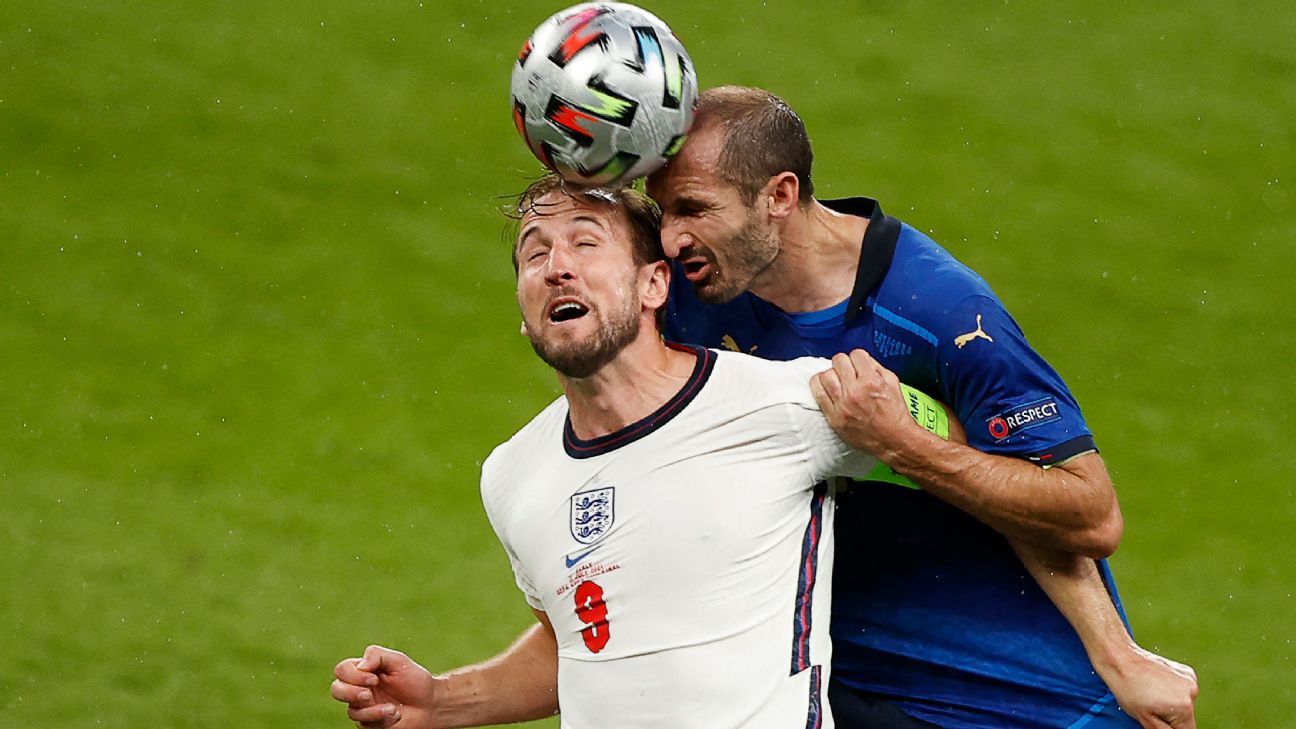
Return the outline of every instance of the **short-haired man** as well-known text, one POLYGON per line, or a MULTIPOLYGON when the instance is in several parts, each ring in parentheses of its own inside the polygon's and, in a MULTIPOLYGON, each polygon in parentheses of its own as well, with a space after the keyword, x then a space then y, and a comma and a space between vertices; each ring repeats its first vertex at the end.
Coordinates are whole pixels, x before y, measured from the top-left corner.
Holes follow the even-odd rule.
MULTIPOLYGON (((365 727, 391 727, 421 729, 513 722, 544 716, 557 712, 558 646, 547 612, 539 615, 542 621, 497 658, 436 677, 400 653, 372 645, 360 659, 347 659, 336 665, 332 696, 348 704, 348 715, 365 727)), ((1098 645, 1112 633, 1125 634, 1106 593, 1100 590, 1097 599, 1076 590, 1076 582, 1071 576, 1043 571, 1038 574, 1085 635, 1087 645, 1098 645)), ((621 311, 621 316, 613 316, 582 349, 555 345, 533 334, 541 327, 528 323, 526 327, 540 353, 562 371, 578 376, 617 348, 634 327, 622 325, 628 320, 628 311, 613 306, 611 312, 621 311)), ((623 190, 592 192, 571 199, 604 214, 620 205, 625 208, 630 235, 637 262, 653 255, 657 238, 654 213, 641 199, 623 190)), ((584 595, 585 604, 577 603, 575 616, 580 624, 566 633, 580 656, 576 630, 588 651, 601 653, 612 639, 612 619, 601 612, 608 606, 606 593, 596 600, 597 589, 567 580, 562 584, 578 599, 584 595)), ((588 505, 582 502, 580 514, 571 511, 570 535, 579 542, 578 533, 596 542, 591 549, 601 549, 599 519, 589 515, 601 505, 612 505, 615 499, 600 504, 597 494, 583 494, 590 498, 588 505)), ((657 712, 659 702, 651 701, 646 706, 628 707, 616 715, 616 726, 637 722, 677 725, 657 712)), ((734 617, 747 614, 750 604, 740 599, 737 604, 725 604, 709 628, 715 635, 705 643, 714 643, 714 637, 731 634, 734 617)), ((692 693, 691 712, 714 720, 716 707, 732 703, 723 693, 710 690, 692 693)), ((584 560, 592 553, 582 546, 573 554, 561 555, 565 566, 587 576, 596 570, 612 571, 584 560)), ((583 713, 580 702, 564 701, 564 721, 583 726, 587 724, 603 725, 607 722, 583 713)), ((554 180, 545 180, 532 187, 523 198, 521 210, 533 210, 532 201, 545 199, 557 191, 554 180)), ((727 646, 712 657, 725 663, 724 673, 733 665, 751 660, 750 653, 727 646)), ((580 304, 555 298, 551 318, 564 319, 581 311, 580 304)), ((944 414, 910 390, 909 405, 939 421, 944 414)), ((794 651, 790 677, 804 674, 810 658, 804 651, 794 651)), ((720 505, 724 510, 746 506, 749 493, 727 496, 720 505)), ((822 394, 829 411, 839 411, 838 392, 822 394)), ((621 691, 627 684, 642 684, 611 672, 600 677, 616 680, 621 691)), ((519 583, 530 595, 535 581, 519 570, 519 583)), ((597 242, 573 240, 573 250, 584 251, 597 247, 597 242)), ((902 481, 895 476, 875 467, 870 476, 902 481)), ((804 643, 806 631, 793 627, 797 645, 804 643)), ((1131 676, 1126 684, 1146 687, 1149 681, 1131 676)), ((925 431, 909 431, 905 437, 932 438, 925 431)), ((780 645, 779 638, 760 643, 762 650, 780 645)), ((808 615, 823 611, 824 603, 822 597, 811 604, 818 605, 808 615)), ((746 394, 736 399, 747 404, 761 401, 746 394)), ((671 651, 669 641, 658 644, 653 651, 671 651)), ((616 281, 616 277, 595 274, 594 280, 616 281)), ((892 414, 907 421, 913 410, 892 414)), ((798 616, 803 614, 800 601, 794 611, 798 616)), ((804 553, 798 555, 798 564, 805 564, 804 553)), ((772 383, 761 381, 762 393, 772 383)), ((782 720, 771 718, 775 726, 783 726, 782 720)), ((675 678, 670 672, 653 676, 675 678)), ((802 625, 802 618, 794 617, 794 625, 802 625)), ((806 694, 806 709, 814 705, 806 694)), ((524 270, 519 268, 519 290, 524 270)), ((573 424, 580 419, 574 408, 573 424)), ((579 384, 579 376, 566 384, 579 384)), ((662 705, 673 706, 676 702, 668 701, 662 705)), ((576 217, 593 219, 592 214, 576 217)), ((957 423, 950 423, 951 428, 957 431, 957 423)), ((643 551, 652 555, 651 546, 643 551)), ((733 580, 722 580, 732 587, 733 580)), ((706 586, 707 579, 696 584, 706 586)), ((732 518, 724 521, 732 526, 732 518)))
MULTIPOLYGON (((873 457, 849 448, 834 434, 810 392, 810 377, 828 365, 822 358, 776 362, 662 341, 656 313, 665 305, 671 271, 661 252, 654 207, 629 189, 571 192, 546 179, 523 196, 521 228, 514 251, 518 299, 525 330, 537 354, 557 371, 564 394, 492 454, 483 466, 482 493, 486 512, 510 559, 517 583, 541 623, 523 647, 486 666, 439 681, 401 654, 376 647, 337 666, 333 696, 350 704, 349 716, 364 726, 425 728, 516 721, 561 708, 563 727, 758 729, 834 726, 823 695, 829 676, 828 608, 832 552, 832 502, 823 481, 832 476, 864 477, 878 465, 873 457), (556 650, 557 705, 551 694, 556 650)), ((911 389, 906 396, 936 431, 949 426, 940 405, 911 389)))
POLYGON ((1119 615, 1101 635, 1070 627, 1013 551, 1032 554, 1034 565, 1049 564, 1088 582, 1098 597, 1092 609, 1112 614, 1121 607, 1105 558, 1116 548, 1123 527, 1114 490, 1079 408, 1060 377, 1031 347, 987 284, 922 233, 884 214, 877 202, 863 197, 821 202, 813 196, 811 145, 804 126, 788 104, 759 89, 727 87, 703 92, 691 137, 679 155, 649 180, 648 191, 662 206, 663 247, 677 262, 666 331, 673 340, 740 350, 771 359, 834 355, 834 370, 817 379, 817 397, 843 437, 924 486, 922 491, 881 484, 852 489, 840 503, 833 623, 835 708, 840 726, 1041 727, 1116 727, 1133 725, 1109 692, 1145 726, 1191 726, 1196 683, 1191 670, 1135 647, 1119 615), (896 378, 950 404, 967 431, 970 447, 913 439, 907 425, 887 419, 903 406, 888 390, 896 378))

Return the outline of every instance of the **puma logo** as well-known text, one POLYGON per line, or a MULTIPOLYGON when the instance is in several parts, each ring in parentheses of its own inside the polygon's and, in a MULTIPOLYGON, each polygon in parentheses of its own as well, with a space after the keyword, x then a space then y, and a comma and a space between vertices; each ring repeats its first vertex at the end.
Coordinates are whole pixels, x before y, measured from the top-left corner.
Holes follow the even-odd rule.
MULTIPOLYGON (((722 337, 721 346, 729 351, 738 352, 742 351, 740 347, 731 335, 726 334, 722 337)), ((757 349, 759 345, 754 345, 748 350, 748 354, 754 353, 757 349)))
POLYGON ((976 318, 977 328, 971 332, 957 336, 954 340, 957 348, 961 349, 973 340, 979 338, 984 339, 993 343, 993 338, 986 333, 982 328, 982 314, 977 314, 976 318))

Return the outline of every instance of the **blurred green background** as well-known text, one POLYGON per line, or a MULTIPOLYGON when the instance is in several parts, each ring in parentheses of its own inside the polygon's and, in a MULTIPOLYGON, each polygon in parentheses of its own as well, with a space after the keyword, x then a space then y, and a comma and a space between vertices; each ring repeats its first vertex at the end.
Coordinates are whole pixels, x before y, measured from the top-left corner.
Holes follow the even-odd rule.
MULTIPOLYGON (((556 394, 556 383, 519 335, 499 197, 518 191, 537 169, 511 126, 506 85, 520 41, 561 2, 524 8, 476 1, 88 3, 8 0, 0 10, 0 618, 0 727, 349 727, 326 691, 333 663, 375 641, 404 649, 435 670, 493 653, 532 620, 478 504, 479 461, 556 394)), ((1296 712, 1296 558, 1292 399, 1296 317, 1285 297, 1295 272, 1296 16, 1285 3, 674 2, 649 3, 685 40, 705 86, 734 82, 769 87, 801 111, 817 147, 820 196, 871 194, 983 273, 1077 393, 1117 480, 1128 528, 1114 566, 1140 642, 1199 669, 1201 726, 1286 727, 1296 712)))

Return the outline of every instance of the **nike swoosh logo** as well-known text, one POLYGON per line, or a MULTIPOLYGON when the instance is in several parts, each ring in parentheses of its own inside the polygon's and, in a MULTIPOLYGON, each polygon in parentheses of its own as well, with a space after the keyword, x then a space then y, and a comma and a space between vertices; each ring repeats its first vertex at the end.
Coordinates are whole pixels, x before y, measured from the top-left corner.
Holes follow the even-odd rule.
POLYGON ((570 569, 578 564, 590 554, 601 546, 601 544, 594 546, 582 553, 577 554, 575 557, 569 556, 565 558, 566 567, 570 569))

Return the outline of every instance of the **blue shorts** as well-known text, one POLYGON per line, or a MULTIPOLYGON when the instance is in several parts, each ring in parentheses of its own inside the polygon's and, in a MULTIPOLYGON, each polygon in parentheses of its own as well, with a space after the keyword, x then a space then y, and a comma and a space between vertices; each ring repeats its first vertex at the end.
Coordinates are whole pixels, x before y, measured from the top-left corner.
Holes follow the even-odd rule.
POLYGON ((835 723, 837 729, 940 729, 936 725, 911 717, 885 700, 867 695, 836 681, 830 681, 828 696, 835 723))
MULTIPOLYGON (((829 699, 836 725, 840 729, 941 729, 940 725, 928 722, 911 716, 884 698, 861 691, 834 680, 829 685, 829 699)), ((1119 707, 1110 693, 1107 698, 1068 726, 1057 729, 1136 729, 1139 725, 1119 707)))

